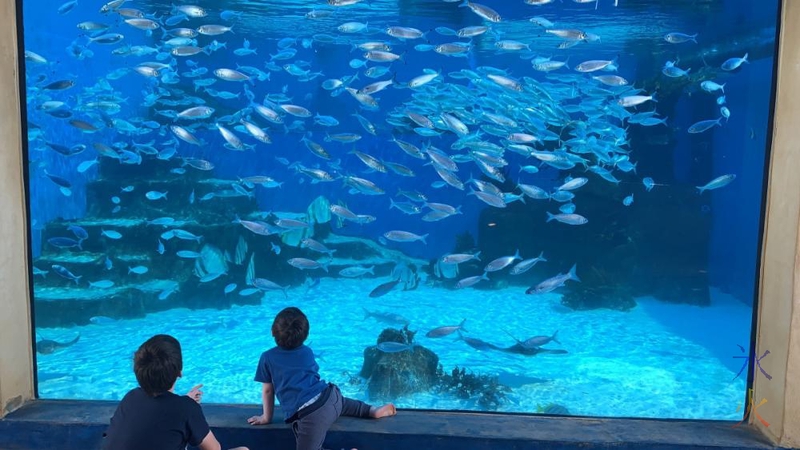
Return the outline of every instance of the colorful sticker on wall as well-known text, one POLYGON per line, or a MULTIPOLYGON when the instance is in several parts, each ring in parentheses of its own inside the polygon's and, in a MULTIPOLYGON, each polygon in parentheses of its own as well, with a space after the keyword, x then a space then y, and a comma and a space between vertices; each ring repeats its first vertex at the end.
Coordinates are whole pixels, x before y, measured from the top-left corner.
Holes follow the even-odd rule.
MULTIPOLYGON (((756 359, 756 364, 758 368, 764 375, 768 380, 772 380, 772 376, 767 373, 760 365, 760 361, 771 352, 767 349, 761 357, 756 359)), ((744 363, 742 367, 733 380, 735 380, 744 370, 748 366, 750 355, 743 356, 733 356, 733 358, 741 359, 745 359, 744 363)), ((743 346, 737 344, 743 354, 745 350, 743 346)))
MULTIPOLYGON (((738 423, 732 426, 732 428, 736 428, 747 420, 751 412, 755 414, 758 419, 765 427, 769 427, 771 425, 763 419, 757 411, 757 409, 768 402, 767 398, 763 398, 757 406, 754 406, 753 395, 753 391, 751 387, 748 391, 748 405, 745 410, 745 414, 742 420, 738 423)), ((741 405, 737 405, 737 413, 741 406, 741 405)))
MULTIPOLYGON (((758 419, 765 427, 769 427, 770 424, 758 414, 757 409, 769 401, 763 397, 759 404, 754 406, 753 393, 753 388, 748 388, 747 405, 745 409, 745 414, 743 418, 739 423, 735 424, 732 428, 736 428, 747 420, 750 414, 754 413, 758 419)), ((768 349, 760 358, 755 358, 756 364, 759 370, 769 381, 773 377, 767 373, 760 365, 760 361, 770 353, 768 349)), ((744 364, 733 380, 735 380, 744 370, 748 366, 751 355, 747 355, 743 356, 733 356, 733 358, 744 359, 744 364)), ((743 346, 737 344, 743 354, 745 350, 743 346)), ((738 404, 736 411, 738 412, 741 408, 741 404, 738 404)))

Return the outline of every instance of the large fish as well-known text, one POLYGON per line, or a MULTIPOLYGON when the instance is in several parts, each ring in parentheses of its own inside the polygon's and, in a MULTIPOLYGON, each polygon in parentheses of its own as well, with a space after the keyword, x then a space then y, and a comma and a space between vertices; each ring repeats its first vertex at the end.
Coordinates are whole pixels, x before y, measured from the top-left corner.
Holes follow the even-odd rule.
POLYGON ((58 342, 54 340, 44 339, 37 342, 36 345, 37 352, 44 355, 51 354, 55 352, 60 349, 67 348, 75 344, 79 341, 80 337, 80 332, 73 340, 67 342, 58 342))

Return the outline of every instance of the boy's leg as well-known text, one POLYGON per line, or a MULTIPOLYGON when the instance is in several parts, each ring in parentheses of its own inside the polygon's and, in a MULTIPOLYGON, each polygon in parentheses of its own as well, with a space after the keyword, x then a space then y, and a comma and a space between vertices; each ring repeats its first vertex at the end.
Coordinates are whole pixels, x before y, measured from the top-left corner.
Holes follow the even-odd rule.
MULTIPOLYGON (((361 401, 344 397, 342 395, 342 404, 341 415, 345 416, 363 418, 370 418, 371 405, 365 403, 361 401)), ((339 391, 338 387, 334 390, 339 391)))
MULTIPOLYGON (((342 406, 341 415, 360 418, 380 418, 396 415, 396 409, 394 405, 390 403, 379 407, 374 407, 358 400, 342 397, 342 406)), ((338 391, 338 386, 335 390, 338 391)))
POLYGON ((292 423, 292 430, 296 438, 296 450, 320 450, 330 427, 339 416, 341 412, 342 398, 335 388, 324 405, 309 415, 292 423))

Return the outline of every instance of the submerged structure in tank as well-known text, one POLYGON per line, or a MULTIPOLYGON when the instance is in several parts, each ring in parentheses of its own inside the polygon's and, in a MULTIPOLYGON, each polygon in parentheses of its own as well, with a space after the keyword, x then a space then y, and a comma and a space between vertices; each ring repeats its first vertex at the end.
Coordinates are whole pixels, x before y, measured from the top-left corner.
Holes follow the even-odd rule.
POLYGON ((333 274, 352 266, 369 267, 364 276, 389 276, 398 264, 419 268, 427 263, 364 238, 333 233, 329 200, 319 196, 302 213, 259 213, 253 193, 258 187, 241 180, 221 180, 212 177, 212 167, 202 164, 203 170, 192 168, 180 177, 174 173, 175 163, 148 158, 133 166, 102 159, 98 179, 89 183, 87 189, 89 209, 86 218, 72 221, 54 221, 47 224, 42 233, 44 251, 34 262, 37 278, 35 286, 37 324, 48 326, 88 323, 91 317, 129 318, 142 316, 148 312, 179 307, 200 308, 225 308, 235 304, 258 304, 265 292, 278 291, 285 295, 290 287, 304 284, 307 275, 284 262, 288 257, 308 255, 302 242, 311 235, 329 248, 319 275, 333 274), (309 225, 296 229, 287 229, 272 225, 282 219, 295 220, 309 225), (279 247, 280 257, 274 251, 279 247))

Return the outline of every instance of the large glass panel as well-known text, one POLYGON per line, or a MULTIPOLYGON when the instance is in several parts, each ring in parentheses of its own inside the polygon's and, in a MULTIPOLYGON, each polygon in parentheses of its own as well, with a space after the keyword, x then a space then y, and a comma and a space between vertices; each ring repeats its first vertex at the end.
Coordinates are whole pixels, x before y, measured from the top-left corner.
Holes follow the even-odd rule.
POLYGON ((171 333, 184 344, 185 368, 177 390, 205 382, 207 402, 259 403, 260 391, 253 378, 260 353, 275 345, 270 330, 274 315, 289 304, 303 309, 311 322, 310 340, 324 379, 338 384, 346 395, 376 403, 390 400, 402 407, 609 416, 740 420, 748 378, 765 374, 746 370, 750 348, 778 1, 666 0, 613 1, 484 0, 480 3, 435 0, 203 1, 194 6, 160 1, 68 2, 24 1, 33 267, 39 396, 46 398, 118 399, 137 384, 131 369, 131 353, 152 334, 171 333))

